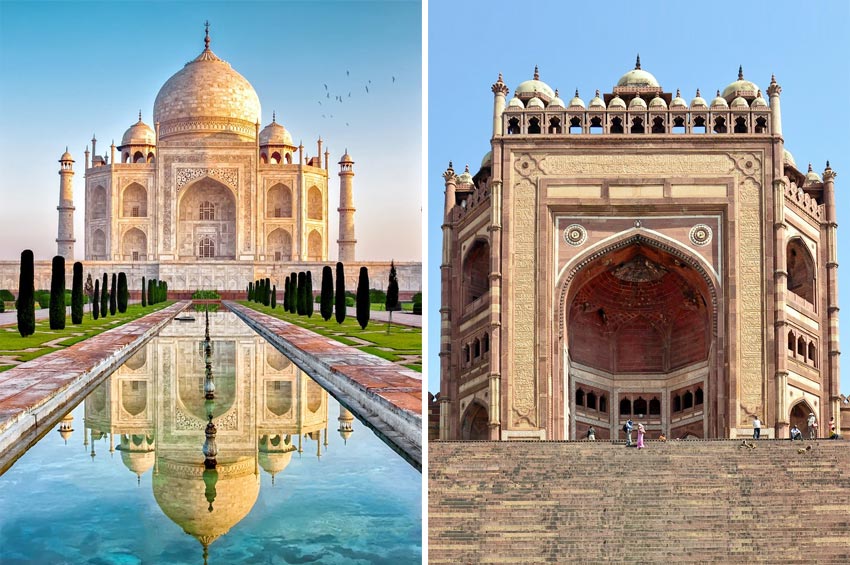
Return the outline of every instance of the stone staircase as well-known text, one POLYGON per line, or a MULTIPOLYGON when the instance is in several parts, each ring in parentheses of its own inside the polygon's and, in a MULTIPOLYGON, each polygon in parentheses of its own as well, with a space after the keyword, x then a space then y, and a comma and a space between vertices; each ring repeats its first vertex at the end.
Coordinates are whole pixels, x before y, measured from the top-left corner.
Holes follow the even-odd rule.
POLYGON ((751 442, 756 448, 742 447, 740 440, 690 441, 648 442, 646 449, 625 448, 623 443, 593 442, 431 442, 429 446, 429 563, 850 563, 850 441, 793 442, 779 439, 751 442))

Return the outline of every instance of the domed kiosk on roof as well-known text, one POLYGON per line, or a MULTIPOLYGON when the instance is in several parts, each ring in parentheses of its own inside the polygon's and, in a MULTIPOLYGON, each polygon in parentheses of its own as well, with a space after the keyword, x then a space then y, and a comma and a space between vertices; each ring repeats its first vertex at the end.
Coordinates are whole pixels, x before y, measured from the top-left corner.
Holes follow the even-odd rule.
POLYGON ((617 87, 655 88, 660 90, 660 85, 656 78, 649 72, 641 68, 640 56, 638 54, 636 61, 635 68, 627 72, 621 76, 617 83, 617 87))
POLYGON ((539 69, 535 65, 533 79, 524 81, 518 85, 515 92, 515 96, 526 103, 532 99, 537 98, 546 104, 556 97, 555 93, 551 87, 544 82, 540 80, 539 69))
POLYGON ((754 83, 745 79, 744 76, 742 66, 739 66, 738 79, 727 86, 719 96, 721 96, 729 102, 738 97, 742 97, 746 100, 751 100, 755 98, 760 88, 754 83))

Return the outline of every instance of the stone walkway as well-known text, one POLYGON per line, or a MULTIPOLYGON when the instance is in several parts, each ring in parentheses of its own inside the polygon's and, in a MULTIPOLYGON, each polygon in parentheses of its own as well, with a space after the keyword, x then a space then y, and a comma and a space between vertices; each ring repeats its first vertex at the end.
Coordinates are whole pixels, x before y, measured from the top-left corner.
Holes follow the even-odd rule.
POLYGON ((100 375, 108 373, 123 362, 130 354, 190 303, 180 302, 99 334, 79 343, 19 365, 0 374, 0 473, 19 446, 19 439, 33 430, 53 425, 51 420, 62 416, 63 407, 100 375))
POLYGON ((374 428, 421 466, 422 381, 421 374, 284 321, 226 300, 225 305, 268 341, 291 359, 330 392, 363 418, 374 428))

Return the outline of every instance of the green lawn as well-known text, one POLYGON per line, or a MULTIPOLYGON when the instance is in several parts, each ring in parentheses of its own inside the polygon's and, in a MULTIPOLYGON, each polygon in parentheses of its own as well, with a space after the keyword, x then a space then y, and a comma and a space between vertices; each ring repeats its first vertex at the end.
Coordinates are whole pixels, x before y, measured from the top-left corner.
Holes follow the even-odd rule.
MULTIPOLYGON (((402 312, 412 313, 413 309, 413 302, 402 302, 401 304, 402 312)), ((385 311, 385 304, 381 303, 370 303, 370 310, 375 311, 385 311)))
POLYGON ((247 301, 237 301, 242 305, 302 327, 345 344, 421 372, 422 346, 422 335, 421 328, 417 328, 392 324, 389 335, 387 333, 387 322, 371 320, 364 331, 353 316, 347 316, 343 324, 339 325, 333 317, 326 323, 316 311, 310 318, 285 312, 279 307, 275 309, 247 301))
POLYGON ((43 320, 36 323, 36 332, 32 335, 22 339, 16 325, 0 326, 0 372, 13 368, 15 363, 10 363, 8 358, 20 362, 24 362, 77 343, 95 335, 171 305, 173 300, 144 308, 140 304, 129 305, 126 313, 93 320, 89 311, 84 314, 83 323, 78 325, 71 324, 70 315, 66 319, 66 326, 64 330, 49 330, 49 320, 43 320))

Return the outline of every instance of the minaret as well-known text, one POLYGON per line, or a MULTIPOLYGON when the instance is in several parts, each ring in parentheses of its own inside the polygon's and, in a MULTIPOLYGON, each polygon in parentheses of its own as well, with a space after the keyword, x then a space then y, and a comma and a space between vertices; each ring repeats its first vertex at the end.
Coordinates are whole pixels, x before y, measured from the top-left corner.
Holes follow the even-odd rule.
POLYGON ((497 82, 492 85, 491 89, 494 95, 493 131, 492 135, 495 137, 503 134, 502 121, 502 117, 505 107, 506 94, 508 94, 509 90, 503 82, 501 73, 499 73, 497 82))
POLYGON ((774 75, 772 75, 770 84, 768 88, 768 93, 770 102, 770 106, 772 125, 771 133, 781 137, 782 135, 781 115, 780 102, 781 87, 777 82, 774 75))
POLYGON ((73 231, 74 212, 72 182, 74 160, 66 148, 66 152, 60 157, 60 197, 58 209, 58 235, 56 240, 57 244, 57 254, 65 258, 66 262, 74 262, 74 247, 75 241, 73 231))
POLYGON ((354 162, 346 150, 339 163, 340 167, 340 204, 338 209, 339 215, 338 261, 345 263, 355 261, 355 246, 356 242, 354 228, 354 216, 355 210, 353 196, 353 179, 354 175, 353 166, 354 162))

